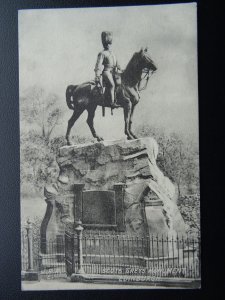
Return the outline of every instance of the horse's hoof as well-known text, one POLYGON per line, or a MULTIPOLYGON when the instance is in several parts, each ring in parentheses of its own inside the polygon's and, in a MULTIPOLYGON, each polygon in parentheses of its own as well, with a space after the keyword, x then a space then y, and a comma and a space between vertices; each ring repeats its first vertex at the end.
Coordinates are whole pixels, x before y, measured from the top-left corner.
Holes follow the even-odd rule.
POLYGON ((67 146, 72 146, 72 143, 69 141, 67 141, 67 146))
POLYGON ((98 137, 97 140, 99 142, 104 141, 104 139, 100 137, 98 137))

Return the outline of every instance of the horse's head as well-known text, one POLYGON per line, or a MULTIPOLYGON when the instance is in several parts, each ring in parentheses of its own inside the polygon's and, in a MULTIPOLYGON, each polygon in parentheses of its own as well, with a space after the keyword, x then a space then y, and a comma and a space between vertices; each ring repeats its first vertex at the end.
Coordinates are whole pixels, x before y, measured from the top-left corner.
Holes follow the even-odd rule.
POLYGON ((143 48, 138 52, 134 53, 125 70, 124 70, 122 78, 125 83, 131 86, 135 86, 141 80, 143 72, 144 73, 149 74, 149 70, 153 72, 157 70, 157 68, 154 63, 150 57, 149 53, 147 48, 143 48))
POLYGON ((140 51, 136 53, 136 55, 139 65, 142 70, 145 69, 152 70, 153 72, 157 70, 157 68, 154 63, 150 57, 147 46, 146 48, 141 48, 141 50, 140 51))

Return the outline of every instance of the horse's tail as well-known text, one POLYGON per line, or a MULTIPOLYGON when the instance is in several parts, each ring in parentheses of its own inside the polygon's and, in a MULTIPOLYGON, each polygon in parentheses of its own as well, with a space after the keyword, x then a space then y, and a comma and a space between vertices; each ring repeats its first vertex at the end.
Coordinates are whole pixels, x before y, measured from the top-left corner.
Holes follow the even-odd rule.
POLYGON ((66 101, 68 108, 74 110, 74 103, 72 97, 73 91, 76 89, 77 85, 69 85, 66 90, 66 101))

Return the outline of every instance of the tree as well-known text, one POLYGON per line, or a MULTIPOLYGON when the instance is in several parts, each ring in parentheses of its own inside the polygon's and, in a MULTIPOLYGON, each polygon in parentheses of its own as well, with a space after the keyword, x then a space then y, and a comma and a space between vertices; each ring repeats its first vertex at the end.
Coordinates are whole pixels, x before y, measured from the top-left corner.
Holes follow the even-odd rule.
POLYGON ((31 186, 38 190, 42 191, 44 185, 48 182, 54 182, 58 175, 58 166, 55 159, 55 154, 47 144, 43 138, 34 131, 31 130, 27 133, 21 135, 20 159, 21 161, 21 190, 26 192, 26 187, 27 185, 29 190, 31 186))
MULTIPOLYGON (((38 191, 43 192, 43 188, 47 183, 51 183, 56 182, 59 174, 59 170, 58 165, 56 161, 56 156, 59 148, 65 145, 65 140, 64 136, 58 136, 50 139, 47 144, 43 137, 34 130, 30 130, 26 133, 21 133, 21 145, 20 150, 21 170, 20 174, 21 182, 21 189, 23 193, 30 193, 33 188, 38 191)), ((81 138, 75 135, 74 140, 78 143, 86 141, 85 138, 81 138)))
POLYGON ((199 192, 199 184, 198 177, 199 179, 198 154, 198 147, 193 142, 182 137, 175 133, 168 134, 167 135, 163 129, 156 128, 144 125, 146 126, 139 127, 138 131, 140 136, 150 136, 154 137, 157 141, 159 145, 159 152, 157 160, 158 165, 165 175, 169 177, 177 186, 179 196, 183 195, 187 193, 191 194, 192 193, 199 192))
POLYGON ((21 120, 28 122, 34 126, 39 132, 44 141, 48 143, 56 126, 59 124, 62 114, 62 110, 60 109, 58 96, 55 94, 46 94, 43 88, 38 87, 34 86, 23 92, 23 95, 20 99, 21 115, 21 120))

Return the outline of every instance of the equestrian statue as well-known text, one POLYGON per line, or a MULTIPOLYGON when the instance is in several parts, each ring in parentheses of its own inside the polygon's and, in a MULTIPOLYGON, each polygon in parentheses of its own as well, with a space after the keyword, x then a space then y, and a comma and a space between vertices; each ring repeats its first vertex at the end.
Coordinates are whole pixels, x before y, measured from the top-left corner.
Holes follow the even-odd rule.
POLYGON ((104 31, 101 36, 104 49, 98 55, 95 70, 95 80, 78 85, 69 85, 66 90, 66 100, 68 107, 74 111, 72 116, 69 120, 66 135, 67 145, 71 145, 70 134, 72 128, 74 124, 83 112, 87 110, 88 114, 87 123, 93 136, 98 141, 104 140, 96 132, 94 126, 94 117, 97 106, 102 106, 103 117, 105 114, 105 107, 111 108, 111 111, 116 108, 123 108, 124 112, 125 130, 125 134, 129 140, 137 138, 132 131, 131 127, 134 109, 140 98, 140 91, 144 90, 147 86, 149 78, 157 69, 154 63, 150 57, 147 48, 141 50, 133 55, 123 72, 111 48, 112 42, 112 32, 104 31))

